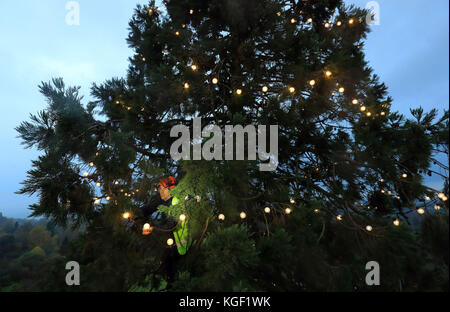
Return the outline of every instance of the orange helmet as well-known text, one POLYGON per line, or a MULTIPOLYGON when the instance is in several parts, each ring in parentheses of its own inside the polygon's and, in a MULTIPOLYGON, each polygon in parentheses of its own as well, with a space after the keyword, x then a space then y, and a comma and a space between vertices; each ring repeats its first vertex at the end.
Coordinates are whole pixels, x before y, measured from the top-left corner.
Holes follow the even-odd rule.
POLYGON ((170 176, 161 179, 158 184, 160 186, 162 186, 170 190, 171 188, 172 190, 175 186, 176 179, 174 177, 170 176))

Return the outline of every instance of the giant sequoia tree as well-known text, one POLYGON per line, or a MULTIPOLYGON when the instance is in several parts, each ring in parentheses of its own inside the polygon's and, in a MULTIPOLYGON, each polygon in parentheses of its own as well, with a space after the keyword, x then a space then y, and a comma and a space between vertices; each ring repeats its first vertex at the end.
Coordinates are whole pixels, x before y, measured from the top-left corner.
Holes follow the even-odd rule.
MULTIPOLYGON (((39 87, 48 102, 48 107, 17 128, 24 143, 43 152, 30 171, 21 193, 39 193, 39 202, 31 207, 34 216, 46 216, 59 225, 86 226, 84 234, 72 247, 71 259, 83 265, 82 288, 88 290, 338 290, 370 289, 364 283, 366 262, 376 260, 382 267, 382 290, 448 288, 448 212, 447 190, 433 190, 423 184, 423 174, 429 172, 436 150, 448 150, 448 113, 438 119, 436 111, 413 110, 411 120, 391 110, 391 98, 364 58, 364 40, 369 30, 365 11, 344 5, 340 0, 301 1, 293 0, 167 0, 160 9, 152 0, 147 6, 138 6, 130 22, 129 45, 133 50, 127 77, 93 85, 92 94, 96 100, 83 106, 78 88, 66 88, 61 78, 39 87), (170 155, 172 126, 181 125, 192 127, 193 117, 201 117, 204 125, 278 125, 278 166, 275 171, 259 171, 262 160, 174 160, 170 155), (160 178, 172 175, 179 184, 171 192, 181 203, 146 213, 158 197, 154 189, 160 178), (176 247, 166 244, 181 214, 187 219, 192 243, 186 255, 176 257, 176 247), (423 238, 416 234, 408 224, 411 214, 430 219, 423 238), (144 223, 151 224, 151 235, 141 235, 144 223)), ((203 145, 211 138, 203 138, 203 145)))

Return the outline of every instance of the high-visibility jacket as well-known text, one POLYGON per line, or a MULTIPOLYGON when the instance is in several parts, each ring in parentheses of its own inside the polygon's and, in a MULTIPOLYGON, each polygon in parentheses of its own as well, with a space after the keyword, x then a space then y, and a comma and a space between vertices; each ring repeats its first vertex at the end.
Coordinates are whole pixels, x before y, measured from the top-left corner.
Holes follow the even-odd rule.
MULTIPOLYGON (((177 226, 173 232, 174 237, 178 252, 181 255, 185 255, 187 251, 191 244, 191 240, 188 225, 188 221, 186 220, 184 221, 183 221, 177 226)), ((180 203, 180 202, 175 196, 172 200, 172 206, 180 203)))

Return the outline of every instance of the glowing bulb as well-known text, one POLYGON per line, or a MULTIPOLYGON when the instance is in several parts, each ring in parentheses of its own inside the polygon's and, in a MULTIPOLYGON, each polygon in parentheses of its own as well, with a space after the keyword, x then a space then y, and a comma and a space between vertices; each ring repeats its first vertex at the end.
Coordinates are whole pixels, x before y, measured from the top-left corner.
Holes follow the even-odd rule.
POLYGON ((319 213, 319 209, 314 209, 314 211, 315 213, 319 213))
POLYGON ((366 115, 368 116, 366 117, 368 117, 372 116, 371 115, 370 111, 369 113, 368 111, 366 115))
POLYGON ((428 201, 432 199, 428 196, 427 196, 424 198, 428 201))
POLYGON ((393 223, 395 226, 399 226, 400 222, 398 218, 394 220, 393 223))
POLYGON ((353 99, 352 104, 356 105, 357 103, 358 105, 358 100, 357 99, 353 99))
POLYGON ((176 31, 175 34, 177 36, 179 36, 180 32, 179 34, 179 31, 176 31))
POLYGON ((291 214, 292 210, 290 208, 286 208, 285 211, 285 212, 287 215, 291 214))
POLYGON ((417 212, 422 215, 423 213, 424 215, 425 211, 423 208, 419 208, 418 210, 417 208, 417 212))
POLYGON ((324 24, 325 28, 329 28, 330 26, 330 24, 328 22, 324 24))
POLYGON ((440 193, 437 195, 439 199, 441 199, 446 196, 445 195, 444 193, 440 193))
POLYGON ((218 84, 218 79, 217 78, 213 78, 212 81, 213 84, 218 84))
POLYGON ((294 87, 290 87, 289 89, 290 93, 294 93, 295 92, 295 88, 294 87))
POLYGON ((266 86, 265 85, 262 89, 262 90, 264 93, 268 92, 268 87, 266 86))
POLYGON ((130 213, 128 212, 124 212, 126 213, 122 213, 124 214, 122 215, 124 219, 129 219, 130 217, 130 213))
POLYGON ((117 185, 119 184, 119 181, 115 181, 114 184, 117 185))
POLYGON ((366 228, 366 230, 370 232, 371 231, 373 230, 373 227, 369 225, 367 225, 366 228))
POLYGON ((174 240, 171 238, 170 237, 167 241, 167 245, 170 246, 172 246, 174 244, 174 240))
POLYGON ((335 218, 337 218, 337 220, 341 221, 342 220, 342 216, 340 215, 339 215, 335 218))
POLYGON ((291 198, 290 201, 291 204, 295 204, 295 199, 293 198, 291 198))
POLYGON ((380 114, 381 116, 385 116, 386 113, 385 112, 381 112, 380 114))
POLYGON ((96 204, 100 203, 100 199, 96 198, 94 200, 94 204, 96 204))
POLYGON ((194 72, 195 71, 198 69, 197 65, 193 64, 192 66, 191 64, 191 68, 194 72))
POLYGON ((241 95, 242 93, 242 89, 237 89, 236 92, 237 95, 241 95))
POLYGON ((184 85, 184 89, 189 89, 190 87, 189 83, 185 83, 184 85))
POLYGON ((194 12, 194 10, 192 9, 188 12, 192 15, 194 12))
POLYGON ((106 201, 110 201, 111 197, 110 199, 110 196, 108 196, 104 199, 106 199, 106 201))
POLYGON ((223 214, 219 214, 218 219, 222 221, 226 220, 225 219, 225 215, 223 214))
POLYGON ((354 19, 352 17, 349 21, 349 24, 353 24, 354 23, 354 19))
POLYGON ((310 23, 312 23, 313 19, 312 21, 312 18, 308 18, 307 22, 310 23))
POLYGON ((91 161, 89 164, 90 167, 93 167, 94 165, 93 161, 92 163, 91 161))
POLYGON ((185 214, 181 214, 179 218, 180 221, 183 222, 186 220, 186 215, 185 214))
POLYGON ((142 57, 142 61, 146 62, 144 61, 146 61, 146 58, 144 57, 142 57))
POLYGON ((88 172, 84 172, 84 176, 87 177, 89 176, 89 173, 88 172))
POLYGON ((345 89, 342 87, 340 88, 339 89, 338 91, 341 93, 344 93, 345 89))
POLYGON ((441 200, 444 201, 444 202, 448 200, 448 198, 449 197, 445 196, 444 197, 443 196, 441 200))
POLYGON ((438 205, 435 205, 434 208, 435 210, 439 210, 442 208, 438 205))
POLYGON ((243 219, 247 218, 246 217, 246 213, 245 212, 241 212, 240 214, 240 218, 243 219))
POLYGON ((296 23, 298 21, 294 18, 292 18, 291 21, 292 24, 296 23))
POLYGON ((313 86, 316 84, 315 80, 310 80, 309 83, 312 87, 313 86))
POLYGON ((98 181, 96 184, 97 187, 100 187, 101 185, 100 181, 99 183, 98 181))
POLYGON ((269 207, 265 207, 264 210, 265 213, 270 213, 270 208, 269 207))
POLYGON ((402 178, 407 178, 408 176, 405 172, 403 175, 402 173, 402 178))
POLYGON ((332 72, 328 70, 325 72, 326 77, 331 77, 332 76, 332 72))
POLYGON ((336 24, 337 26, 341 26, 342 24, 341 20, 340 22, 339 20, 336 24))
POLYGON ((365 106, 361 106, 360 110, 363 112, 367 109, 366 108, 365 106))
POLYGON ((281 16, 281 12, 277 12, 277 16, 281 16))

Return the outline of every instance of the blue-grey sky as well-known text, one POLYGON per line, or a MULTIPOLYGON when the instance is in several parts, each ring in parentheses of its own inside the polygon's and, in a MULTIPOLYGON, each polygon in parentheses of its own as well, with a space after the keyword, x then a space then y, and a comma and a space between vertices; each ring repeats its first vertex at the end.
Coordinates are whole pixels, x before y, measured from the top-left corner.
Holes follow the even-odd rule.
MULTIPOLYGON (((21 121, 26 120, 30 113, 35 113, 47 106, 37 87, 41 81, 47 81, 54 77, 63 77, 67 85, 80 85, 82 94, 88 99, 90 86, 94 82, 101 82, 112 77, 121 77, 125 75, 131 50, 127 46, 125 39, 128 33, 128 22, 137 3, 145 4, 147 0, 118 0, 114 1, 98 0, 79 0, 80 10, 80 26, 69 26, 66 22, 66 6, 67 0, 2 0, 0 4, 0 93, 5 115, 0 126, 0 173, 0 212, 9 217, 25 217, 30 213, 27 207, 37 199, 13 193, 20 188, 20 182, 24 180, 32 159, 36 158, 38 154, 35 150, 24 150, 14 129, 21 121)), ((379 0, 380 10, 380 26, 371 26, 373 31, 369 34, 365 50, 368 60, 375 71, 388 86, 390 94, 394 99, 393 108, 407 114, 411 107, 422 106, 427 109, 437 108, 442 112, 449 104, 449 0, 424 1, 420 0, 379 0)), ((367 0, 346 0, 346 3, 366 7, 367 0)), ((427 181, 432 186, 440 186, 440 178, 427 181)))

